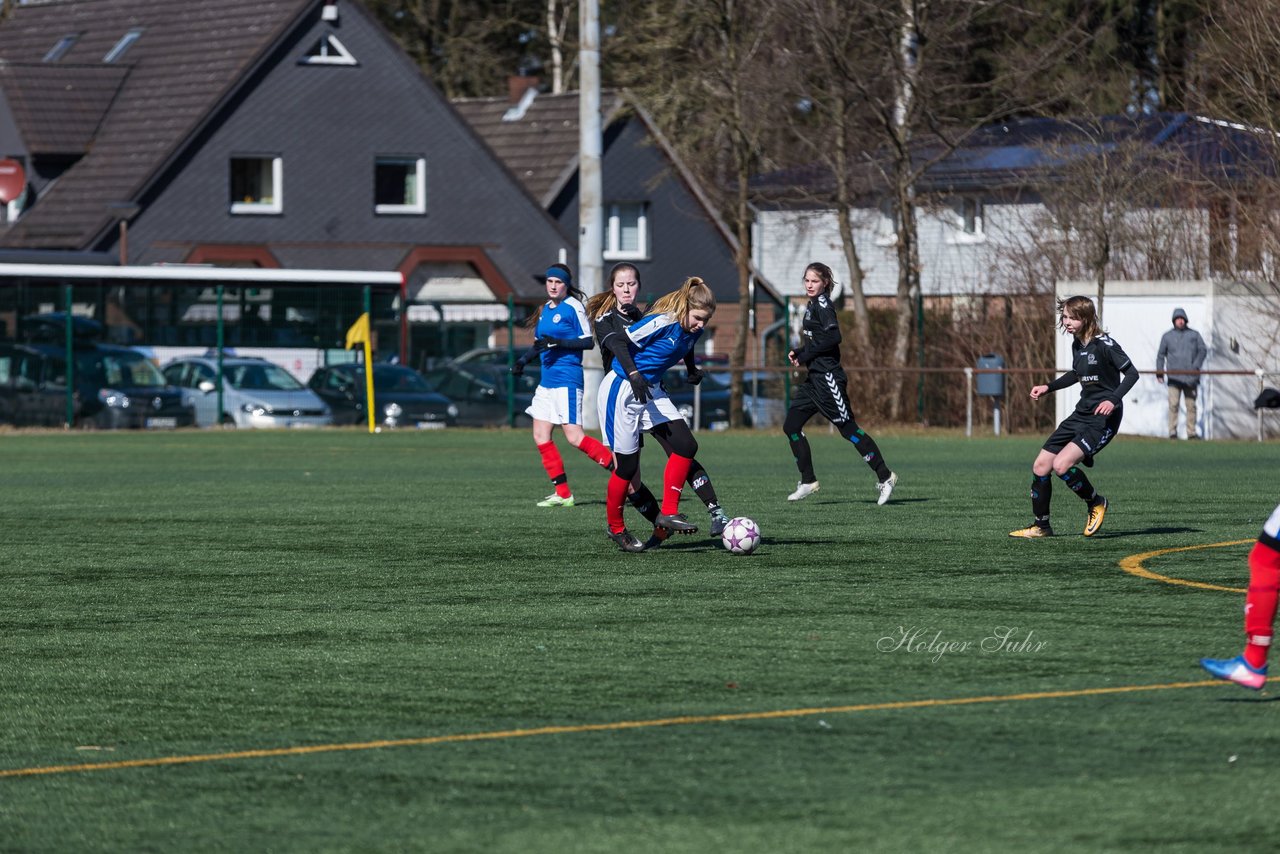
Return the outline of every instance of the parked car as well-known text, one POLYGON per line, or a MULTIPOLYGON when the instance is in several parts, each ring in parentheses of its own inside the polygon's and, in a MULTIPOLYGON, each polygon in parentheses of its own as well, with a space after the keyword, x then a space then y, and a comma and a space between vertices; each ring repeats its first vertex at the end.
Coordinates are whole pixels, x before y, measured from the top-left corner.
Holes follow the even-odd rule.
MULTIPOLYGON (((72 414, 75 426, 115 429, 132 428, 163 429, 191 426, 194 422, 194 411, 184 403, 180 391, 170 386, 146 356, 129 348, 98 343, 93 339, 101 333, 101 325, 84 318, 74 318, 73 331, 74 386, 72 414)), ((67 381, 65 331, 65 315, 55 313, 24 318, 23 325, 32 340, 0 344, 0 422, 21 426, 53 426, 65 424, 67 381)))
MULTIPOLYGON (((698 387, 688 384, 686 370, 682 366, 668 370, 664 375, 661 383, 689 426, 693 426, 695 393, 699 394, 699 429, 721 430, 729 427, 730 397, 731 392, 728 385, 712 375, 705 374, 698 387)), ((744 427, 752 426, 751 412, 744 406, 744 427)))
POLYGON ((220 425, 244 428, 300 428, 326 426, 333 423, 332 413, 326 404, 283 368, 265 359, 253 357, 223 357, 223 378, 222 411, 218 411, 217 377, 218 363, 216 355, 177 358, 164 366, 163 373, 169 382, 181 389, 187 401, 195 408, 197 424, 204 427, 220 425))
MULTIPOLYGON (((374 408, 377 425, 385 427, 415 427, 421 429, 451 427, 458 423, 459 410, 448 397, 440 393, 418 372, 406 366, 389 364, 374 364, 373 371, 374 408)), ((318 368, 309 379, 308 386, 332 408, 335 424, 367 424, 366 406, 367 396, 364 378, 364 365, 345 363, 318 368)))
POLYGON ((511 377, 505 362, 478 360, 463 362, 455 361, 427 370, 424 375, 432 385, 452 400, 457 407, 457 423, 466 426, 502 426, 510 423, 508 407, 508 383, 514 382, 514 406, 517 426, 528 426, 532 421, 524 411, 530 405, 541 374, 539 365, 529 365, 522 376, 511 377))

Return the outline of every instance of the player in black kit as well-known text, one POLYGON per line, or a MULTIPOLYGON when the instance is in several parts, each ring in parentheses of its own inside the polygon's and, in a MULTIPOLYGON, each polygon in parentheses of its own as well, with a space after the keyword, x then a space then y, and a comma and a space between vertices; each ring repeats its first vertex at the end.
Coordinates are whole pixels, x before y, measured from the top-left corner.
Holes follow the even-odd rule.
POLYGON ((1058 302, 1059 326, 1074 337, 1072 344, 1072 368, 1050 383, 1033 387, 1029 395, 1033 400, 1080 382, 1081 396, 1076 408, 1047 439, 1033 464, 1031 495, 1034 523, 1009 534, 1013 537, 1034 538, 1053 536, 1050 522, 1051 474, 1055 474, 1088 505, 1088 513, 1083 535, 1092 537, 1100 528, 1109 505, 1107 499, 1098 493, 1078 465, 1092 466, 1094 457, 1116 436, 1123 414, 1122 398, 1137 382, 1139 373, 1119 345, 1100 330, 1094 302, 1087 297, 1075 296, 1058 302))
POLYGON ((813 469, 810 446, 802 428, 814 414, 821 414, 835 425, 843 437, 852 443, 877 476, 878 504, 883 505, 889 500, 897 481, 897 475, 888 468, 874 439, 858 427, 847 397, 847 377, 841 365, 839 347, 842 339, 835 309, 829 296, 834 285, 833 274, 827 265, 814 262, 807 266, 804 276, 804 288, 810 299, 805 309, 802 330, 805 341, 800 348, 789 352, 788 357, 793 366, 808 368, 806 381, 796 389, 783 425, 801 476, 795 491, 788 496, 789 501, 801 500, 820 488, 813 469))

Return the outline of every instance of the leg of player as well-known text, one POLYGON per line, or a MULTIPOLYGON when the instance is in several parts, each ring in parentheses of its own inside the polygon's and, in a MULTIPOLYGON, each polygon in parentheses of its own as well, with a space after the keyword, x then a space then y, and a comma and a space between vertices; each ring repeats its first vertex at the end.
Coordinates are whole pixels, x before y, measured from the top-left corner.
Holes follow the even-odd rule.
POLYGON ((891 496, 898 479, 896 474, 888 468, 874 439, 857 425, 856 420, 852 419, 835 424, 842 436, 852 443, 864 460, 873 470, 877 478, 878 505, 885 505, 891 496))
POLYGON ((1032 467, 1033 475, 1030 493, 1033 515, 1033 523, 1028 527, 1011 532, 1009 536, 1019 538, 1040 538, 1054 536, 1050 523, 1050 508, 1052 489, 1052 467, 1055 456, 1053 452, 1041 449, 1032 467))
POLYGON ((697 451, 697 443, 685 422, 680 418, 655 426, 652 432, 656 436, 663 433, 670 444, 672 450, 664 470, 664 485, 661 514, 657 517, 657 525, 678 533, 696 533, 698 528, 679 512, 679 505, 682 489, 689 476, 690 469, 697 451))
POLYGON ((645 547, 625 526, 623 518, 623 506, 633 478, 639 471, 639 452, 629 454, 617 453, 617 466, 610 476, 606 496, 607 534, 611 540, 626 552, 642 552, 645 547))
POLYGON ((574 499, 568 484, 562 459, 552 439, 552 423, 536 419, 533 423, 533 437, 544 468, 554 488, 554 492, 536 504, 540 507, 564 506, 573 507, 574 499))
MULTIPOLYGON (((693 488, 695 493, 703 502, 711 517, 710 536, 715 537, 721 536, 729 520, 727 515, 719 503, 717 494, 705 469, 698 460, 694 459, 691 464, 687 482, 693 488)), ((661 430, 661 425, 652 433, 669 458, 672 452, 669 437, 669 431, 661 430)))
POLYGON ((787 437, 801 477, 795 491, 788 495, 787 501, 799 501, 819 490, 819 483, 814 472, 810 446, 802 428, 812 416, 812 412, 793 405, 785 417, 783 429, 787 437))
POLYGON ((606 470, 612 470, 614 464, 612 451, 605 444, 586 434, 581 426, 576 424, 564 424, 562 429, 568 442, 586 455, 606 470))
POLYGON ((1086 454, 1085 448, 1073 442, 1066 445, 1054 458, 1053 471, 1073 492, 1086 502, 1087 508, 1086 522, 1083 533, 1086 537, 1094 536, 1101 527, 1109 505, 1107 499, 1097 492, 1078 464, 1082 461, 1086 454))
POLYGON ((1200 663, 1212 676, 1256 690, 1264 688, 1267 672, 1267 659, 1273 636, 1273 626, 1280 596, 1280 552, 1259 541, 1249 554, 1250 580, 1246 598, 1245 617, 1246 644, 1243 654, 1231 659, 1201 659, 1200 663))

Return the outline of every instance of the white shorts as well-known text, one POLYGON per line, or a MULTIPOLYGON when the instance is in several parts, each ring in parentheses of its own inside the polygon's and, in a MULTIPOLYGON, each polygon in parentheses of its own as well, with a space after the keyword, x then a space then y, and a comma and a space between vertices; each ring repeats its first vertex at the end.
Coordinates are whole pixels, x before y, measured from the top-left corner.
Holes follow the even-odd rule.
POLYGON ((534 419, 555 424, 565 424, 582 425, 583 389, 566 387, 550 388, 539 385, 536 389, 530 406, 524 411, 534 419))
POLYGON ((654 426, 683 418, 661 385, 656 384, 650 387, 652 398, 648 403, 641 405, 636 402, 629 382, 609 371, 601 383, 597 400, 599 421, 605 443, 617 454, 633 454, 638 452, 641 433, 650 431, 654 426))

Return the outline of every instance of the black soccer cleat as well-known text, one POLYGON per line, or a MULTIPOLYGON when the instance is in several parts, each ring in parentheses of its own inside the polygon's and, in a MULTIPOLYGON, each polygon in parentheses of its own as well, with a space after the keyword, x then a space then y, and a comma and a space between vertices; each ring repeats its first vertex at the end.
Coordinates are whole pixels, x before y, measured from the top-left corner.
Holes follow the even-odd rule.
POLYGON ((673 532, 685 534, 692 534, 698 531, 697 525, 690 523, 683 514, 675 513, 677 514, 659 514, 655 520, 655 526, 663 528, 673 532))
POLYGON ((642 543, 628 530, 624 528, 621 532, 615 533, 606 529, 607 536, 622 550, 626 552, 637 553, 644 551, 646 546, 642 543))

